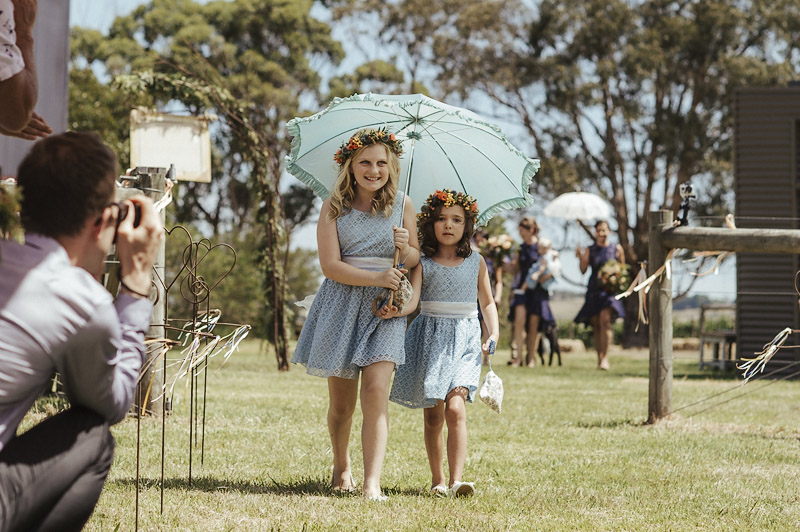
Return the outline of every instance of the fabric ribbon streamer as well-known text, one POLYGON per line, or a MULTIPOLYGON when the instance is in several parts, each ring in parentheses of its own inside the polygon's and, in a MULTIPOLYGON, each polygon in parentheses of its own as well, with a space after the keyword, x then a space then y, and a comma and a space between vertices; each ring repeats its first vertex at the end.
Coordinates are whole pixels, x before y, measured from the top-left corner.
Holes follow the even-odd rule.
POLYGON ((742 370, 744 380, 742 384, 746 383, 757 373, 763 372, 766 365, 773 356, 784 344, 793 330, 787 327, 781 331, 769 342, 765 344, 762 351, 755 353, 757 356, 753 358, 742 358, 742 363, 737 365, 737 369, 742 370))
MULTIPOLYGON (((633 294, 637 286, 645 282, 647 278, 646 271, 646 263, 640 262, 640 268, 637 274, 631 284, 626 291, 615 296, 615 300, 620 300, 633 294)), ((638 313, 635 331, 638 331, 639 325, 648 323, 647 310, 647 303, 645 293, 641 291, 638 291, 638 313)))
POLYGON ((173 201, 172 190, 174 183, 171 179, 167 179, 165 185, 165 191, 163 196, 153 204, 153 205, 157 212, 163 211, 173 201))
POLYGON ((664 260, 664 264, 660 267, 650 276, 646 278, 645 265, 641 267, 630 287, 624 292, 615 296, 615 299, 619 300, 629 296, 634 293, 638 293, 639 301, 639 306, 638 319, 636 329, 637 330, 640 323, 648 324, 647 317, 646 299, 645 294, 649 293, 650 289, 655 281, 663 275, 668 279, 672 279, 672 258, 675 252, 674 248, 669 250, 664 260))

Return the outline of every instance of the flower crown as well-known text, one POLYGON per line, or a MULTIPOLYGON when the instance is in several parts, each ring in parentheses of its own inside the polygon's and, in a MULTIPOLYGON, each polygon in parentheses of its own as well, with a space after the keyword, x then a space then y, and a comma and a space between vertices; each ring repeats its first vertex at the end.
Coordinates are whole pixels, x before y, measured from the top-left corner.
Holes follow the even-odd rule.
POLYGON ((354 155, 355 151, 362 147, 379 143, 383 143, 394 153, 399 157, 403 152, 401 143, 392 132, 390 133, 383 129, 371 129, 358 132, 350 138, 347 142, 342 144, 338 151, 334 155, 334 160, 340 167, 344 165, 347 160, 354 155))
POLYGON ((478 212, 478 207, 477 202, 473 197, 460 192, 454 192, 449 189, 438 190, 429 196, 421 208, 421 212, 417 214, 417 218, 418 222, 422 222, 430 218, 433 214, 436 208, 440 206, 447 207, 458 205, 462 207, 468 217, 477 218, 478 212))

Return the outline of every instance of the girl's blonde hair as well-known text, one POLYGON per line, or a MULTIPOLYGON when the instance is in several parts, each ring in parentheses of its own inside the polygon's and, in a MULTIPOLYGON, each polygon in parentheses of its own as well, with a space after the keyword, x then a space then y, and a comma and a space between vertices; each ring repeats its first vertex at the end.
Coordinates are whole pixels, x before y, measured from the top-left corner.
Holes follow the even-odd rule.
POLYGON ((356 150, 354 154, 346 160, 340 168, 337 178, 331 191, 330 200, 330 210, 328 214, 328 222, 332 221, 351 210, 352 202, 355 198, 356 190, 355 178, 352 172, 352 162, 368 147, 374 145, 380 145, 384 147, 388 159, 389 179, 382 189, 378 191, 372 199, 371 206, 371 214, 381 213, 384 217, 389 217, 392 213, 392 209, 398 189, 400 170, 399 157, 383 143, 377 143, 362 147, 356 150))

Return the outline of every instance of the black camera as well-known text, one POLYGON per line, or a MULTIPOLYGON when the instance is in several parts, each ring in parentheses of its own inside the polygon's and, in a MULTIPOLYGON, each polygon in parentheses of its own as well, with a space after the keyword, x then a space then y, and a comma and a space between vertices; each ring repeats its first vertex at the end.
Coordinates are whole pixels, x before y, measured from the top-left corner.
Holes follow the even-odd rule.
MULTIPOLYGON (((119 214, 117 220, 114 239, 115 244, 117 239, 116 233, 118 230, 120 224, 128 215, 130 203, 118 203, 119 209, 119 214)), ((138 227, 141 222, 142 213, 140 204, 133 203, 134 214, 133 227, 138 227)))

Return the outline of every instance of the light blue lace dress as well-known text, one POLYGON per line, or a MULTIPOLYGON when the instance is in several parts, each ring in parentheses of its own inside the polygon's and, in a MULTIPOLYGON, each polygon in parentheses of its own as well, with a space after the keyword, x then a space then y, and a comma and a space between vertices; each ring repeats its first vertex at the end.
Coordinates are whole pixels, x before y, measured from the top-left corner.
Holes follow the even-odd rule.
POLYGON ((438 400, 444 400, 450 391, 461 386, 469 389, 468 400, 472 402, 479 383, 481 368, 481 333, 477 313, 477 287, 480 259, 480 255, 474 252, 458 266, 450 267, 438 264, 424 255, 420 262, 423 269, 423 281, 420 299, 421 313, 413 321, 406 334, 406 355, 405 364, 397 368, 389 399, 409 408, 423 408, 435 406, 438 400))
MULTIPOLYGON (((371 308, 373 298, 385 292, 383 288, 345 285, 326 278, 322 284, 314 299, 303 327, 291 361, 306 366, 308 374, 324 377, 333 376, 357 380, 361 368, 382 361, 391 361, 398 365, 404 362, 404 336, 406 325, 406 317, 383 320, 373 315, 371 308)), ((353 257, 377 257, 388 259, 388 265, 366 269, 382 270, 391 266, 394 250, 392 225, 400 225, 402 214, 402 193, 398 192, 391 216, 386 217, 352 209, 337 219, 337 229, 341 255, 345 261, 353 257)))

